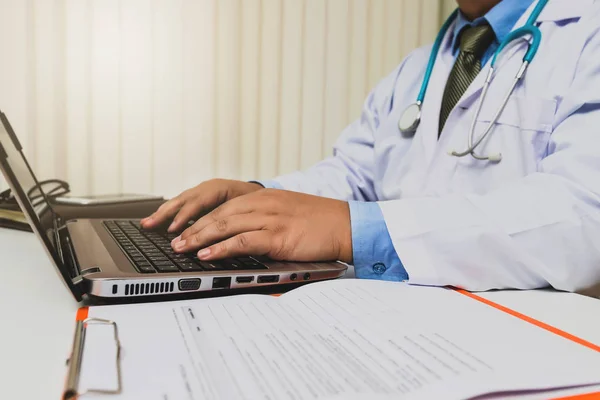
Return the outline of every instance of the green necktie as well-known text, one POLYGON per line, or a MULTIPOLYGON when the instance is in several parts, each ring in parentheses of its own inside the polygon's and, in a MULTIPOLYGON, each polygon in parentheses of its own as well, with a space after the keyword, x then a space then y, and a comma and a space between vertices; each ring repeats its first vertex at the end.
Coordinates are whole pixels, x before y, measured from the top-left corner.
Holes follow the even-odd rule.
POLYGON ((451 71, 444 90, 440 115, 438 136, 440 134, 450 113, 468 87, 481 70, 481 57, 492 42, 495 36, 493 30, 488 24, 466 28, 460 32, 460 52, 451 71))

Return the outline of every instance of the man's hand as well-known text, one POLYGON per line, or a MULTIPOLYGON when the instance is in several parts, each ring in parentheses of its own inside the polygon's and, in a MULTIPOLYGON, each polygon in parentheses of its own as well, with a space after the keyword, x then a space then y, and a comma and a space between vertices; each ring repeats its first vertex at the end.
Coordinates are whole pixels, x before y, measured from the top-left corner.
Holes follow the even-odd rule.
POLYGON ((150 229, 155 228, 173 217, 174 219, 168 230, 172 232, 180 230, 191 220, 217 207, 223 203, 234 198, 262 189, 261 185, 254 183, 249 183, 240 181, 219 179, 214 179, 202 183, 196 187, 186 190, 176 197, 162 204, 155 213, 141 221, 143 228, 150 229))
POLYGON ((176 252, 188 252, 200 249, 197 256, 203 260, 208 260, 247 255, 264 255, 276 260, 310 261, 323 261, 340 260, 348 263, 352 263, 352 251, 350 217, 349 207, 347 202, 282 190, 264 189, 228 201, 198 220, 195 224, 183 232, 181 236, 173 240, 172 246, 176 252))

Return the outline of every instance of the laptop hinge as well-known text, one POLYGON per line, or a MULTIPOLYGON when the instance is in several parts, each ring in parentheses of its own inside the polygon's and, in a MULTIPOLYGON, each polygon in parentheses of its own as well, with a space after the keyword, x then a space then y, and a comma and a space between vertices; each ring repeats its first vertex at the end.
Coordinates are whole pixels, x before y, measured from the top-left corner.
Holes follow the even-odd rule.
POLYGON ((59 241, 58 247, 59 249, 59 254, 64 265, 69 266, 69 273, 71 276, 72 283, 77 286, 83 282, 83 276, 79 267, 69 235, 66 224, 60 224, 57 222, 56 234, 59 241))

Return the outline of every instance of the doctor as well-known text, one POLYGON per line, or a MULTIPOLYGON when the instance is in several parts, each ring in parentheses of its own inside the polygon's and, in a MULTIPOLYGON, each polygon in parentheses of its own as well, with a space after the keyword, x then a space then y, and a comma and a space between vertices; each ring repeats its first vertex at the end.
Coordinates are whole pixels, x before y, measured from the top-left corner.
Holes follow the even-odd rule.
POLYGON ((448 20, 436 45, 417 49, 373 89, 365 102, 361 117, 342 132, 331 156, 308 169, 259 183, 211 179, 176 196, 142 223, 149 229, 174 216, 171 231, 180 230, 188 219, 207 213, 172 243, 179 252, 198 251, 199 258, 207 260, 245 254, 266 255, 275 259, 306 261, 337 259, 355 265, 356 277, 400 281, 426 285, 453 285, 472 290, 503 288, 531 289, 549 286, 568 291, 590 291, 600 280, 600 0, 486 0, 458 0, 459 11, 448 20), (529 30, 525 36, 513 33, 522 26, 529 30), (523 75, 523 58, 531 61, 523 75))

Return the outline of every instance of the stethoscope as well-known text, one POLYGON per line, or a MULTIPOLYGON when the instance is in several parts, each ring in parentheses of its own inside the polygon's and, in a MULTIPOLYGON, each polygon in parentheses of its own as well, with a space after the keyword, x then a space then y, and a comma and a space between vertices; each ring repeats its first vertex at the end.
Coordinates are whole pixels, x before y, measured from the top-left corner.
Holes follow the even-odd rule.
MULTIPOLYGON (((511 32, 502 42, 494 54, 490 66, 476 110, 470 126, 466 151, 459 152, 452 150, 448 154, 457 157, 462 157, 469 155, 478 160, 485 160, 499 163, 502 159, 502 153, 494 153, 487 155, 478 155, 475 151, 484 139, 488 136, 504 109, 512 93, 533 59, 539 47, 541 40, 541 32, 534 24, 545 6, 549 0, 540 0, 524 26, 511 32), (501 105, 480 137, 474 142, 474 133, 476 122, 478 118, 494 72, 497 59, 502 50, 512 41, 526 35, 531 35, 532 39, 524 56, 521 67, 517 73, 514 80, 501 105)), ((421 120, 421 109, 439 49, 446 33, 459 12, 457 8, 445 22, 437 36, 432 49, 420 91, 415 102, 404 110, 398 123, 398 127, 403 135, 409 137, 414 136, 421 120)))

